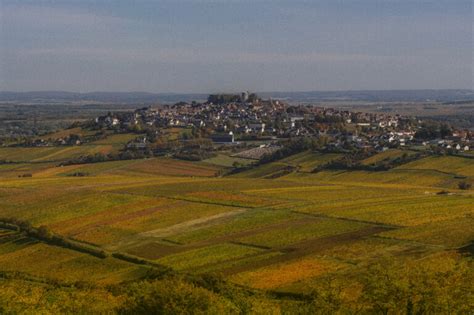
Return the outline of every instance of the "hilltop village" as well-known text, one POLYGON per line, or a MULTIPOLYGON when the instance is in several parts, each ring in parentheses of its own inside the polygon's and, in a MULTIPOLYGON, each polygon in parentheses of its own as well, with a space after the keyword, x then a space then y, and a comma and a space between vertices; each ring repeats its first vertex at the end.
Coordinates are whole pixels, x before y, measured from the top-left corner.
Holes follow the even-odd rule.
MULTIPOLYGON (((246 92, 239 94, 219 94, 209 95, 207 102, 180 102, 170 105, 144 107, 133 111, 110 112, 87 122, 73 125, 96 132, 88 137, 72 134, 54 139, 43 137, 28 141, 21 145, 38 146, 79 145, 106 137, 107 132, 136 134, 136 137, 126 144, 121 155, 111 159, 127 159, 158 155, 166 155, 189 160, 201 160, 211 157, 214 151, 234 149, 234 156, 247 159, 261 160, 265 155, 272 155, 286 146, 298 147, 294 150, 312 149, 327 152, 351 153, 362 152, 366 155, 385 151, 391 148, 417 148, 421 151, 439 154, 460 154, 469 153, 474 147, 474 135, 468 130, 456 129, 448 125, 432 121, 424 121, 414 117, 376 113, 356 112, 312 105, 293 105, 280 100, 258 98, 256 94, 246 92)), ((102 161, 102 157, 86 157, 85 163, 97 160, 102 161)), ((84 162, 75 160, 70 163, 84 162)))
MULTIPOLYGON (((109 128, 119 130, 144 130, 148 128, 191 128, 193 132, 182 137, 184 141, 197 137, 208 138, 218 144, 236 144, 240 141, 257 140, 273 143, 280 138, 306 137, 324 138, 324 143, 327 149, 370 149, 381 151, 395 147, 410 145, 433 146, 460 151, 469 151, 472 146, 473 135, 465 130, 456 130, 446 125, 432 125, 411 117, 346 111, 309 105, 291 105, 279 100, 262 100, 255 95, 245 92, 240 95, 210 95, 207 102, 203 103, 194 102, 190 103, 182 102, 155 109, 148 107, 125 113, 112 113, 95 118, 94 123, 96 128, 109 128)), ((142 138, 141 148, 149 139, 142 138)))

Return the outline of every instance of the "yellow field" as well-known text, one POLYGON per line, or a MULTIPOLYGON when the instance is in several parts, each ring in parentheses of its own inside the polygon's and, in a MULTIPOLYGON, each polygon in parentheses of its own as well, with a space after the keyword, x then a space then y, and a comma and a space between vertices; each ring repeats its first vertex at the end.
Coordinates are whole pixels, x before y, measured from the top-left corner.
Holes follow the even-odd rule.
POLYGON ((441 157, 428 157, 421 160, 415 161, 404 165, 399 167, 401 169, 434 170, 445 173, 451 173, 466 176, 474 177, 474 159, 450 156, 445 156, 441 157))
POLYGON ((362 163, 363 164, 367 165, 382 161, 387 159, 391 159, 403 156, 405 153, 408 157, 409 156, 415 153, 414 151, 404 150, 394 149, 390 149, 388 150, 380 153, 363 160, 362 163))

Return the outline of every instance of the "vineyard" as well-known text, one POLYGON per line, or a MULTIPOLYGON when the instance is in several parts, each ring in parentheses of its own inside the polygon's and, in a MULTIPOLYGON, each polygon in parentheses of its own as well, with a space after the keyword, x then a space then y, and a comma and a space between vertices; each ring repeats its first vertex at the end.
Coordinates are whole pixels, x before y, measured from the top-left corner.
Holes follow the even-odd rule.
MULTIPOLYGON (((347 279, 349 292, 343 294, 349 301, 364 297, 360 290, 362 270, 387 260, 409 264, 419 261, 441 268, 438 272, 444 272, 457 264, 471 263, 471 257, 462 250, 474 241, 474 192, 457 188, 458 181, 474 181, 474 163, 472 159, 457 157, 425 157, 385 172, 353 171, 326 171, 311 173, 312 169, 338 156, 333 154, 305 152, 233 175, 219 176, 223 169, 230 167, 228 158, 197 162, 180 161, 169 158, 115 161, 77 165, 61 166, 55 161, 75 156, 80 151, 95 152, 114 147, 114 143, 103 142, 71 150, 54 148, 0 149, 0 157, 15 163, 0 165, 0 217, 25 220, 35 227, 42 226, 55 235, 104 252, 106 258, 55 245, 13 229, 0 228, 0 252, 1 290, 0 299, 15 299, 14 286, 28 289, 32 294, 28 303, 39 303, 35 298, 52 282, 68 287, 83 283, 89 289, 61 294, 77 295, 83 306, 88 304, 81 294, 90 295, 104 307, 109 303, 113 308, 122 305, 122 297, 110 293, 104 286, 142 280, 157 266, 189 275, 202 276, 210 273, 220 275, 226 282, 260 292, 287 295, 309 294, 320 287, 328 278, 347 279), (268 176, 290 165, 293 171, 278 177, 268 176), (30 177, 17 177, 25 172, 31 173, 30 177), (73 176, 79 172, 85 176, 73 176)), ((281 309, 299 300, 284 302, 267 295, 260 302, 281 309)), ((367 163, 398 156, 402 153, 396 151, 373 157, 367 163)), ((121 135, 112 141, 126 141, 121 135)), ((96 305, 95 311, 105 310, 96 305)))

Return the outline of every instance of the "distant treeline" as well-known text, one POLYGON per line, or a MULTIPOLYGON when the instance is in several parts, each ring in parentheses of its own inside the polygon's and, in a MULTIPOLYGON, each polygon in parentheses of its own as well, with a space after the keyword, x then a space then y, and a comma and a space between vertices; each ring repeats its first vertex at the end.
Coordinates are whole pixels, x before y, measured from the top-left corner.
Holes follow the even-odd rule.
POLYGON ((429 140, 443 138, 452 135, 452 129, 449 125, 445 123, 431 122, 425 122, 427 123, 423 123, 420 129, 416 131, 415 136, 415 138, 425 140, 429 140))
POLYGON ((402 155, 394 158, 387 158, 376 162, 371 164, 363 164, 360 157, 356 155, 350 154, 344 156, 338 159, 332 160, 325 164, 319 166, 314 169, 312 173, 316 173, 323 170, 351 170, 374 171, 386 171, 412 161, 414 161, 426 156, 426 154, 418 153, 409 155, 407 152, 402 155))
POLYGON ((2 159, 0 161, 0 165, 5 164, 18 164, 22 162, 13 161, 2 159))
POLYGON ((155 156, 151 150, 127 150, 118 153, 112 154, 108 154, 96 153, 94 154, 81 156, 77 158, 70 159, 60 163, 59 166, 95 163, 111 161, 126 160, 140 159, 155 156))

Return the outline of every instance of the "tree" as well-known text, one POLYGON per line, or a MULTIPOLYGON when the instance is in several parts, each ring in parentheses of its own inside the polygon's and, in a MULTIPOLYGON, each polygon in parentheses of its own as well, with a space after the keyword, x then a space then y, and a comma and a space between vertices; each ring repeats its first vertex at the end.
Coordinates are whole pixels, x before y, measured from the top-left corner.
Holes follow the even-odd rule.
POLYGON ((51 239, 53 235, 52 234, 46 226, 42 225, 37 229, 37 232, 38 238, 42 239, 46 239, 47 240, 51 239))
POLYGON ((343 298, 343 292, 345 285, 340 279, 326 278, 321 279, 317 289, 314 289, 311 293, 311 300, 306 310, 304 310, 308 313, 313 314, 328 314, 349 313, 346 304, 343 298))
POLYGON ((239 168, 243 166, 242 163, 238 162, 239 161, 234 161, 232 165, 234 168, 239 168))
POLYGON ((150 282, 144 281, 132 285, 127 295, 128 297, 126 302, 120 310, 119 308, 119 313, 126 314, 210 314, 222 314, 235 313, 236 309, 229 301, 207 290, 181 280, 177 280, 167 279, 168 280, 150 282))
POLYGON ((369 306, 374 312, 382 314, 389 314, 405 308, 408 303, 408 295, 409 287, 406 278, 406 274, 402 272, 389 260, 386 260, 379 263, 369 266, 368 271, 362 277, 363 288, 362 299, 363 303, 369 306))

